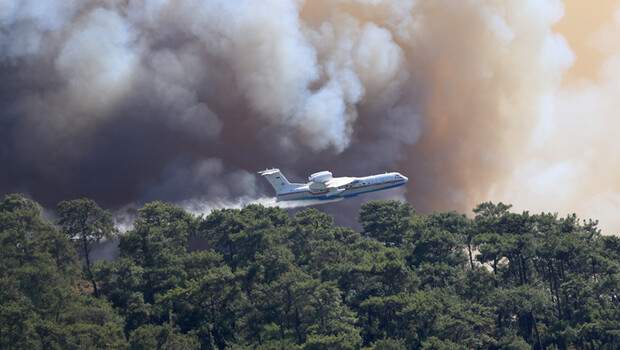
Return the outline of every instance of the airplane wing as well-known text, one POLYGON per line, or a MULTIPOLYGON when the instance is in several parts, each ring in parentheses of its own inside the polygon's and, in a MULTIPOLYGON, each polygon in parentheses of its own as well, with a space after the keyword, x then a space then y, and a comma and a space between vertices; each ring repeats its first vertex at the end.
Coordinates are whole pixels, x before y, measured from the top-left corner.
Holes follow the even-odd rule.
POLYGON ((330 176, 320 176, 327 172, 322 172, 315 174, 311 175, 309 179, 311 181, 309 185, 309 189, 312 193, 319 194, 330 197, 332 196, 336 196, 347 189, 350 184, 354 183, 358 179, 351 177, 342 177, 334 178, 330 176))
POLYGON ((335 189, 349 185, 356 181, 356 178, 350 177, 340 177, 336 178, 333 178, 326 182, 325 184, 327 189, 335 189))

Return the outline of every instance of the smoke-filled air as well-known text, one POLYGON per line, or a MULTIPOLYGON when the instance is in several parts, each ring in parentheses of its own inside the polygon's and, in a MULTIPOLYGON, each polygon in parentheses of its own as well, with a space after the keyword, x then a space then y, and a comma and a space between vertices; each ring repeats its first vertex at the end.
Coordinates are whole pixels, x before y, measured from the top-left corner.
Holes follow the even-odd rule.
POLYGON ((557 27, 565 15, 565 4, 558 0, 391 0, 0 0, 0 193, 23 192, 47 206, 64 199, 87 196, 112 209, 159 199, 203 210, 214 203, 235 203, 273 196, 271 188, 255 171, 278 166, 291 180, 302 181, 311 171, 332 170, 335 176, 360 176, 396 170, 410 177, 404 196, 418 211, 465 210, 484 200, 503 201, 524 209, 570 212, 598 219, 609 233, 620 231, 620 145, 620 120, 615 114, 620 108, 620 12, 591 33, 591 49, 601 52, 602 62, 595 76, 567 81, 566 76, 581 54, 557 27))

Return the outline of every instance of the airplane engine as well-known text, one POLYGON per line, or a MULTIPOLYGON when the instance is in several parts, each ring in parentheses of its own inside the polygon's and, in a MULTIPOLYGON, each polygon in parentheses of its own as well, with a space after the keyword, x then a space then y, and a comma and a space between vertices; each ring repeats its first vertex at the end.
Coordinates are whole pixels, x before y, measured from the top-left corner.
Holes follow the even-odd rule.
POLYGON ((332 173, 328 171, 322 171, 310 175, 308 179, 311 182, 325 183, 333 178, 332 173))
POLYGON ((315 193, 324 192, 328 189, 326 187, 326 183, 333 178, 332 173, 328 171, 322 171, 313 174, 309 176, 308 180, 310 181, 309 188, 311 192, 315 193))

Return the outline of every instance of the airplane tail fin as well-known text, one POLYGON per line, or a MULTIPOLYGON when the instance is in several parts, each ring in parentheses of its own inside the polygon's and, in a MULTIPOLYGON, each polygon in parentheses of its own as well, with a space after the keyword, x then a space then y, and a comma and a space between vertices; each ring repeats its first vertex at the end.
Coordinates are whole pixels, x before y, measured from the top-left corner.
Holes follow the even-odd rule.
POLYGON ((275 190, 277 195, 287 192, 301 184, 294 184, 289 182, 287 178, 283 175, 279 169, 267 169, 258 173, 265 177, 269 182, 275 190))

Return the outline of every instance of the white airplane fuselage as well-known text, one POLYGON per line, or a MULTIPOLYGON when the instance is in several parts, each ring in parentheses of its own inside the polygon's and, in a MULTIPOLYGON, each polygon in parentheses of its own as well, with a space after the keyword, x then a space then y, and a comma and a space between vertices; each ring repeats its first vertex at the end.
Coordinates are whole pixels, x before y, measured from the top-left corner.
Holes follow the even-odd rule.
POLYGON ((393 172, 363 177, 332 177, 331 172, 325 171, 312 174, 309 178, 309 182, 304 184, 300 183, 290 183, 278 169, 270 169, 259 173, 266 177, 276 191, 277 201, 322 200, 331 200, 352 197, 365 193, 380 191, 405 185, 408 181, 408 178, 397 172, 393 172))

